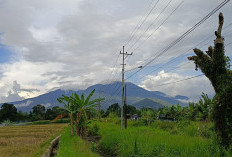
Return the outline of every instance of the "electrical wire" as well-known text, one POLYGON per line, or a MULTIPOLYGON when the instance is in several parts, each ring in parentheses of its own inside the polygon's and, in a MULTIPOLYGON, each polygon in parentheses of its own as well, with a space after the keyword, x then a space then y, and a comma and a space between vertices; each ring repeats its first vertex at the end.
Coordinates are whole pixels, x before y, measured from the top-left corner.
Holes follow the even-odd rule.
MULTIPOLYGON (((159 1, 160 0, 157 0, 157 1, 150 10, 147 14, 146 16, 146 11, 143 17, 141 18, 134 30, 131 36, 127 42, 126 42, 124 46, 127 46, 129 43, 133 38, 138 31, 142 26, 152 12, 155 8, 159 1), (141 21, 141 24, 138 24, 140 23, 141 21)), ((150 6, 151 4, 152 6, 152 2, 153 4, 155 0, 153 0, 149 5, 148 9, 150 6)))
POLYGON ((171 0, 169 0, 169 2, 167 4, 158 15, 155 19, 154 21, 153 19, 153 21, 146 29, 139 37, 132 45, 128 50, 129 52, 132 48, 132 47, 136 46, 135 45, 141 38, 150 28, 156 21, 160 16, 167 8, 167 7, 171 5, 169 4, 173 1, 171 0))
POLYGON ((150 64, 159 57, 164 54, 170 49, 182 40, 188 35, 192 32, 204 22, 216 12, 231 0, 226 0, 224 1, 214 9, 201 20, 187 31, 183 34, 177 39, 173 41, 173 42, 163 49, 162 49, 160 53, 153 58, 140 69, 131 75, 127 78, 125 79, 127 80, 143 69, 150 64))

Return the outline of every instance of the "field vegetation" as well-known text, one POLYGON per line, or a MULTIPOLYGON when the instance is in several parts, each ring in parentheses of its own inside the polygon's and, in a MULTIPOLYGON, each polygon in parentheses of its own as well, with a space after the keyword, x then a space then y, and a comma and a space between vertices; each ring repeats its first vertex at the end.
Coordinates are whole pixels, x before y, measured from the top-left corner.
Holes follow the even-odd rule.
POLYGON ((215 135, 213 131, 213 127, 212 123, 188 122, 180 122, 180 123, 165 121, 157 121, 148 126, 140 121, 129 121, 128 128, 121 131, 117 124, 104 122, 96 123, 99 128, 99 135, 103 138, 96 145, 95 151, 96 149, 101 154, 105 154, 108 156, 119 156, 123 157, 130 156, 142 156, 140 157, 148 156, 152 157, 153 156, 220 156, 221 154, 219 146, 214 142, 215 135))
POLYGON ((12 126, 0 127, 0 156, 7 157, 40 157, 45 151, 48 147, 50 142, 51 141, 62 132, 62 130, 68 125, 66 124, 48 124, 44 125, 34 125, 16 126, 12 126))
POLYGON ((71 133, 71 127, 68 127, 63 134, 62 133, 61 140, 59 146, 59 150, 57 156, 58 157, 100 157, 100 155, 98 155, 98 153, 92 151, 91 148, 91 144, 84 140, 80 137, 78 136, 74 136, 76 137, 71 136, 70 131, 71 133))
POLYGON ((203 92, 202 97, 198 103, 189 103, 189 106, 185 107, 181 107, 179 104, 154 110, 150 108, 143 108, 139 110, 132 106, 128 105, 124 107, 124 110, 131 115, 127 122, 127 129, 120 129, 120 114, 121 110, 119 104, 112 104, 105 112, 101 112, 100 119, 97 111, 86 119, 85 126, 86 127, 84 136, 72 136, 68 131, 71 131, 71 126, 62 137, 58 154, 62 154, 62 152, 70 152, 69 157, 75 157, 77 153, 81 156, 87 156, 83 154, 83 149, 87 153, 91 154, 91 150, 103 156, 111 156, 130 157, 137 156, 142 157, 165 156, 204 156, 208 157, 227 156, 232 156, 231 149, 224 149, 218 142, 212 117, 214 102, 203 92), (134 115, 138 115, 138 119, 135 119, 134 115), (94 137, 100 137, 97 141, 94 137), (85 143, 89 140, 89 144, 85 143))

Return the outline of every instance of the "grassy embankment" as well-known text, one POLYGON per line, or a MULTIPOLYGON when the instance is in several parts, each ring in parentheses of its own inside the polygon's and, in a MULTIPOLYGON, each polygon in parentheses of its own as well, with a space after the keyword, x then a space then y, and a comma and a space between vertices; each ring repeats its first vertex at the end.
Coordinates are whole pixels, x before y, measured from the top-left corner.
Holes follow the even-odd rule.
POLYGON ((58 151, 57 157, 101 157, 96 153, 92 152, 90 148, 90 144, 82 139, 78 136, 71 137, 71 130, 69 126, 62 135, 61 138, 59 146, 59 150, 58 151))
POLYGON ((144 126, 138 125, 137 127, 135 122, 131 122, 127 130, 120 131, 118 126, 112 123, 98 123, 100 130, 100 134, 102 137, 98 147, 102 153, 111 156, 120 156, 124 157, 135 156, 197 156, 219 156, 219 148, 214 144, 212 139, 214 135, 212 131, 210 131, 212 124, 192 123, 187 125, 185 124, 178 124, 174 122, 160 122, 158 121, 150 126, 144 126))
MULTIPOLYGON (((159 156, 172 157, 176 156, 191 157, 214 157, 221 156, 220 147, 216 144, 215 135, 213 128, 213 124, 204 122, 175 122, 161 121, 157 121, 149 126, 145 126, 142 121, 129 121, 128 128, 121 131, 118 122, 108 120, 108 122, 93 122, 91 125, 92 128, 97 125, 99 129, 98 134, 102 137, 100 141, 96 144, 89 144, 88 142, 84 141, 78 137, 71 137, 69 129, 62 135, 61 139, 61 143, 59 148, 58 157, 66 156, 69 157, 74 157, 78 156, 85 157, 94 156, 92 157, 99 156, 91 152, 92 149, 105 156, 135 157, 148 157, 159 156)), ((224 152, 226 156, 232 156, 231 152, 224 152)))
POLYGON ((40 157, 45 151, 48 147, 50 142, 51 141, 62 132, 63 128, 67 126, 67 124, 47 124, 45 125, 34 125, 18 126, 14 126, 0 127, 0 156, 7 157, 36 157, 40 157))

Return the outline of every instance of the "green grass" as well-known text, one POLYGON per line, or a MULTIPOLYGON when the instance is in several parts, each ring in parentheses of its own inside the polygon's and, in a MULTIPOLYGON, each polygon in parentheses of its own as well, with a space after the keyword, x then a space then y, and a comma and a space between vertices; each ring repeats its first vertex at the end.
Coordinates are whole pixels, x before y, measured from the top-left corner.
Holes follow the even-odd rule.
POLYGON ((71 131, 70 127, 68 127, 63 134, 62 134, 58 152, 57 157, 100 157, 98 154, 91 151, 91 145, 87 142, 83 140, 78 136, 71 136, 71 131))
MULTIPOLYGON (((128 129, 120 131, 119 126, 112 123, 103 123, 105 122, 98 123, 100 133, 102 137, 98 147, 105 154, 112 156, 130 157, 135 156, 144 156, 148 157, 153 156, 162 156, 169 157, 176 156, 205 157, 220 156, 220 151, 218 146, 212 141, 213 136, 210 129, 212 124, 192 123, 188 124, 179 124, 172 122, 160 122, 158 121, 150 126, 138 126, 136 127, 132 126, 132 122, 129 123, 128 129), (205 136, 206 133, 200 133, 203 132, 208 132, 208 136, 205 136), (204 129, 202 129, 203 125, 204 129)), ((227 155, 230 156, 231 154, 227 155)))
POLYGON ((134 157, 151 157, 155 156, 166 157, 174 157, 178 156, 185 157, 207 157, 232 156, 231 152, 227 151, 223 151, 224 155, 221 154, 220 147, 216 144, 215 135, 213 128, 213 123, 199 122, 184 121, 180 122, 158 121, 154 122, 149 126, 145 126, 142 121, 128 121, 128 129, 120 130, 120 126, 117 120, 101 119, 101 121, 93 121, 90 126, 90 128, 97 125, 98 134, 102 137, 100 141, 95 144, 86 142, 77 136, 72 137, 70 131, 70 126, 62 136, 58 154, 58 157, 73 157, 77 156, 84 157, 91 157, 100 156, 97 154, 92 152, 91 150, 95 150, 100 154, 105 156, 134 157))

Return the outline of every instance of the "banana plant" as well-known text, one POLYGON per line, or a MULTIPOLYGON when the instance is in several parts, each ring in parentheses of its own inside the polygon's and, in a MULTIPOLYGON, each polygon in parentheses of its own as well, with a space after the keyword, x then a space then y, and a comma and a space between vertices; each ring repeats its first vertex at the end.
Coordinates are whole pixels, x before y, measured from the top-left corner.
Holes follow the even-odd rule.
POLYGON ((70 119, 70 123, 72 128, 72 135, 74 135, 74 131, 75 129, 75 133, 80 136, 83 136, 86 130, 86 127, 88 123, 87 121, 88 119, 88 114, 92 114, 95 110, 96 111, 95 107, 97 106, 97 102, 104 100, 104 98, 95 99, 90 101, 90 99, 93 95, 95 91, 95 88, 87 97, 85 100, 84 94, 83 92, 79 98, 79 95, 75 93, 74 93, 69 97, 62 95, 63 96, 57 99, 59 102, 64 104, 64 109, 69 112, 70 119), (75 120, 76 127, 74 130, 74 118, 75 120), (74 115, 76 115, 75 119, 74 116, 74 115))
POLYGON ((70 119, 71 131, 72 137, 74 134, 74 115, 77 111, 77 107, 75 103, 71 98, 64 95, 61 95, 63 96, 57 99, 58 101, 59 102, 64 104, 64 108, 69 114, 70 119))
POLYGON ((201 119, 204 120, 210 119, 212 114, 213 106, 214 105, 212 100, 209 98, 207 94, 203 93, 202 93, 201 97, 202 95, 202 97, 199 101, 198 109, 201 114, 201 119))
POLYGON ((95 88, 87 97, 85 100, 84 94, 83 92, 80 98, 79 95, 75 93, 74 92, 70 98, 75 105, 77 109, 76 120, 76 134, 83 136, 85 132, 87 123, 88 116, 86 116, 90 113, 91 114, 95 109, 96 111, 97 102, 104 100, 104 98, 95 99, 90 101, 90 99, 93 95, 95 91, 95 88))

